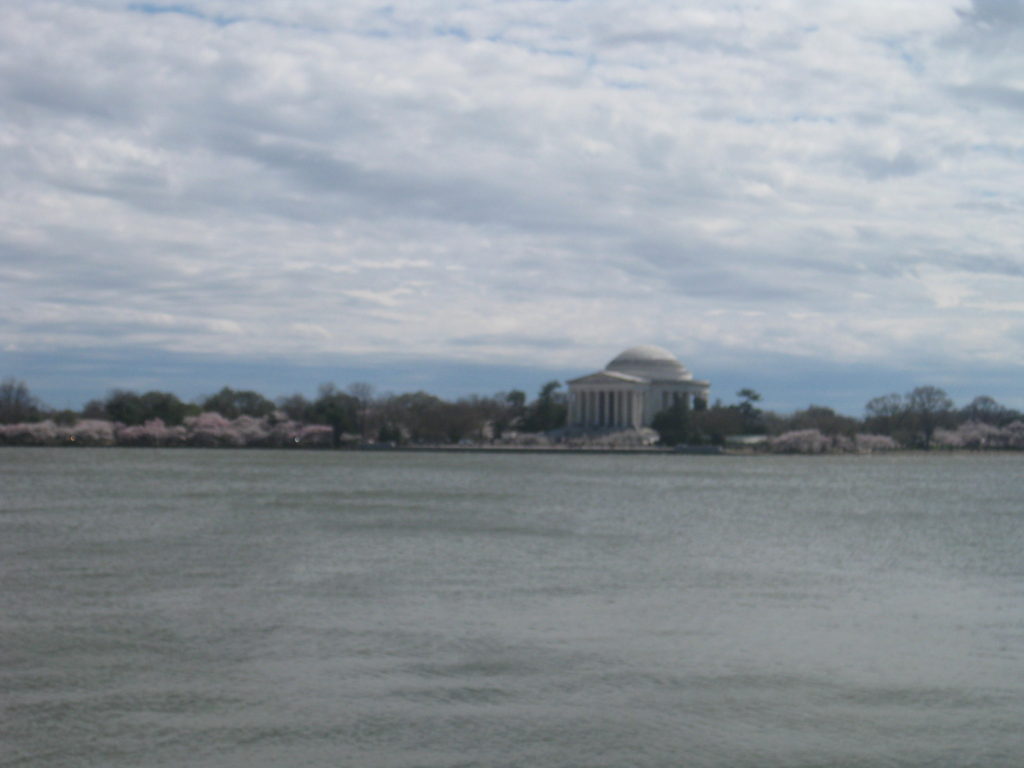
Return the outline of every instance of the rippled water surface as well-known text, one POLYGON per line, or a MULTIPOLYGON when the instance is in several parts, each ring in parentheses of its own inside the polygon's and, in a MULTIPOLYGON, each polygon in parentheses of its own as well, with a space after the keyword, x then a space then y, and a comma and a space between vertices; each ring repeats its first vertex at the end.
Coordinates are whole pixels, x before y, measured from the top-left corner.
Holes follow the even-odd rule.
POLYGON ((430 454, 180 450, 0 449, 0 766, 347 766, 401 768, 489 766, 1018 766, 1024 764, 1024 455, 944 455, 841 458, 430 454))

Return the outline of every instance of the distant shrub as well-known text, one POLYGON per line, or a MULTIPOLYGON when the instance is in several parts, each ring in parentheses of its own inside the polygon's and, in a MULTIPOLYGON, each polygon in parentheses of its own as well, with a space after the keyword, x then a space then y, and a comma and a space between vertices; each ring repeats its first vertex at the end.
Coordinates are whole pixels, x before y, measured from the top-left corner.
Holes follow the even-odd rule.
POLYGON ((269 444, 270 429, 266 418, 259 418, 249 415, 242 415, 231 421, 231 427, 240 437, 243 445, 251 447, 263 447, 269 444))
POLYGON ((333 443, 333 430, 331 426, 316 424, 302 426, 294 438, 294 444, 304 447, 331 447, 333 443))
POLYGON ((854 445, 856 452, 867 453, 897 450, 899 447, 898 443, 891 437, 884 435, 857 433, 853 439, 854 445))
POLYGON ((70 428, 67 442, 82 446, 109 446, 115 444, 115 425, 109 421, 97 419, 83 419, 70 428))
POLYGON ((1016 420, 1007 425, 1004 429, 1007 434, 1007 447, 1015 449, 1024 449, 1024 421, 1016 420))
POLYGON ((185 425, 187 434, 186 441, 188 445, 200 447, 239 447, 245 444, 243 437, 234 427, 231 421, 216 412, 204 412, 197 416, 185 418, 185 425))
POLYGON ((40 422, 7 424, 0 427, 0 441, 8 445, 54 445, 60 443, 67 434, 67 430, 58 426, 50 420, 40 422))
POLYGON ((830 451, 833 446, 833 441, 816 429, 807 429, 787 432, 768 440, 768 449, 774 453, 813 454, 818 454, 830 451))
POLYGON ((938 447, 950 449, 967 449, 971 450, 992 449, 1024 449, 1024 422, 1014 421, 1004 427, 999 427, 985 422, 972 420, 963 423, 953 430, 937 429, 934 436, 934 444, 938 447))
POLYGON ((116 432, 116 440, 119 445, 128 446, 147 446, 151 447, 166 446, 176 446, 184 444, 186 440, 186 429, 182 426, 168 427, 159 417, 147 421, 141 425, 121 427, 116 432))
POLYGON ((775 453, 810 454, 835 453, 867 453, 894 450, 900 447, 893 439, 887 436, 868 434, 856 434, 852 438, 844 435, 828 436, 815 429, 789 431, 768 441, 768 450, 775 453))

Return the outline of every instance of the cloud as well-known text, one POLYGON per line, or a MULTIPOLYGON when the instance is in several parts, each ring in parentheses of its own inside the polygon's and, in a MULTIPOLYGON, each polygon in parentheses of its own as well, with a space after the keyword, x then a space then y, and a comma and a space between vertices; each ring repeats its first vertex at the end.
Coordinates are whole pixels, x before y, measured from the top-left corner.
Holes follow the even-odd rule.
POLYGON ((897 370, 910 350, 927 350, 938 372, 982 363, 1017 368, 1024 352, 1018 330, 1024 246, 1019 129, 1022 3, 903 2, 813 5, 628 2, 427 3, 382 7, 376 4, 215 0, 201 4, 53 0, 0 8, 0 273, 12 298, 0 307, 0 345, 20 349, 135 348, 248 360, 271 354, 301 362, 362 356, 586 370, 633 343, 660 343, 694 361, 778 355, 897 370))

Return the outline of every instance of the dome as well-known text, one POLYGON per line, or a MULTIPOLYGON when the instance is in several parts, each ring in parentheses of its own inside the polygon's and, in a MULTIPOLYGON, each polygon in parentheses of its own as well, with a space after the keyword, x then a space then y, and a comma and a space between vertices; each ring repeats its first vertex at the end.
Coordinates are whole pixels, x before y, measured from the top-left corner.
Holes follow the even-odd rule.
POLYGON ((605 370, 661 381, 678 381, 691 380, 693 376, 672 353, 660 347, 652 345, 642 345, 625 350, 608 363, 605 370))

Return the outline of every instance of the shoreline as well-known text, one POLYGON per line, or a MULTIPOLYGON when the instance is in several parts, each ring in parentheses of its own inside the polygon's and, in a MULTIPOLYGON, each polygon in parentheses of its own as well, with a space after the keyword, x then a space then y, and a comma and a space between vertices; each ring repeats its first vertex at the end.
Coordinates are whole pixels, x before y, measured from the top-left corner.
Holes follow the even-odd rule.
POLYGON ((1003 448, 981 449, 957 448, 900 448, 883 451, 774 452, 746 449, 722 448, 718 446, 693 446, 685 448, 637 447, 563 447, 557 446, 415 445, 395 446, 379 445, 330 447, 326 446, 245 446, 153 445, 84 445, 80 443, 60 443, 45 445, 21 444, 0 444, 0 449, 43 449, 47 448, 70 449, 181 450, 248 451, 319 452, 359 453, 449 453, 453 454, 610 455, 756 457, 831 457, 897 455, 944 455, 949 456, 980 455, 1024 454, 1021 450, 1003 448))

